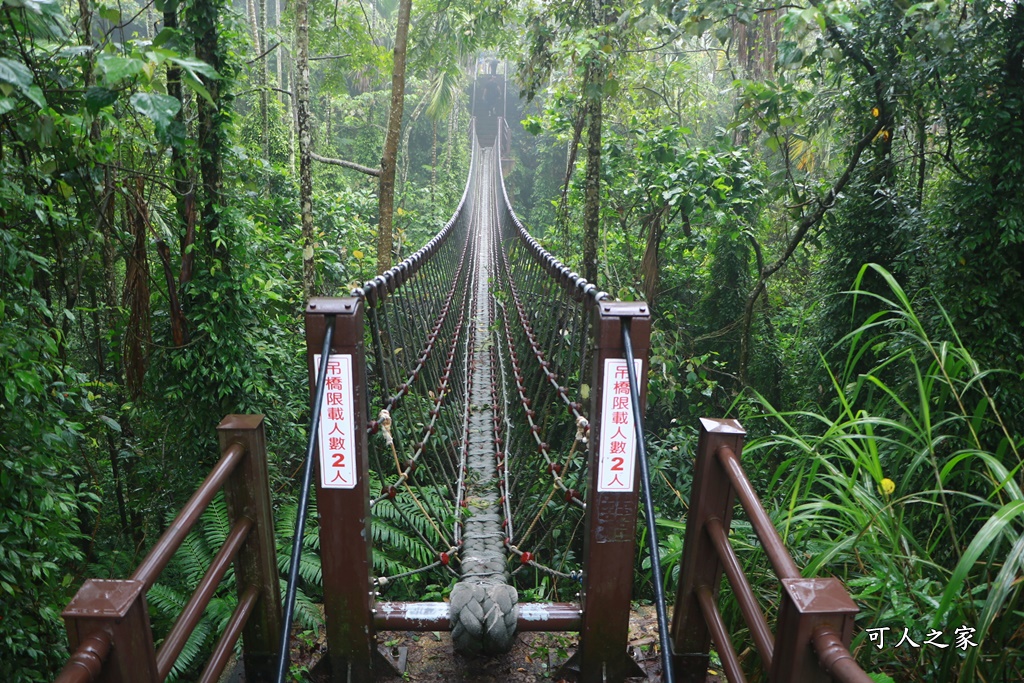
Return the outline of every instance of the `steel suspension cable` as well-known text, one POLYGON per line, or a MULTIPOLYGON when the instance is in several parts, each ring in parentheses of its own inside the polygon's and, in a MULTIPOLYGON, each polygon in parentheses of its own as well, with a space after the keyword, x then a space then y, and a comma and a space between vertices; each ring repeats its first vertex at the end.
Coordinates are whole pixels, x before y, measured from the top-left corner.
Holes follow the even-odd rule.
POLYGON ((662 679, 668 683, 674 683, 674 678, 671 646, 657 536, 648 462, 643 429, 643 415, 639 398, 639 387, 634 362, 634 356, 630 332, 631 322, 630 318, 624 318, 622 324, 622 335, 628 375, 633 416, 637 442, 637 458, 639 462, 648 541, 653 579, 661 649, 662 671, 662 679))
POLYGON ((317 375, 315 395, 308 430, 308 441, 305 457, 302 481, 299 496, 299 507, 296 518, 295 533, 293 539, 284 609, 284 623, 282 627, 280 646, 277 663, 277 683, 283 683, 289 661, 289 649, 290 635, 297 589, 299 564, 307 515, 318 429, 325 390, 328 365, 336 319, 334 315, 327 315, 325 322, 325 333, 317 375))

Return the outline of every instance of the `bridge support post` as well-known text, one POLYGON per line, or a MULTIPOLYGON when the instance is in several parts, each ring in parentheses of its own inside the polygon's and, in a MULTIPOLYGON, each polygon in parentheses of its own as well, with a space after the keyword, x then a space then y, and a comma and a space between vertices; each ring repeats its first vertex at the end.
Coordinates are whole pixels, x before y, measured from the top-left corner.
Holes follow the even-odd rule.
POLYGON ((346 369, 335 376, 329 368, 328 379, 338 378, 338 383, 330 383, 324 400, 330 407, 344 412, 331 413, 324 409, 321 419, 321 431, 337 431, 336 442, 328 441, 328 434, 323 434, 320 443, 330 444, 326 453, 319 451, 315 473, 328 653, 325 661, 332 681, 369 681, 375 652, 369 497, 367 426, 366 366, 363 339, 363 303, 359 298, 312 298, 307 305, 305 319, 311 402, 314 398, 317 367, 313 359, 322 349, 328 316, 336 317, 330 360, 346 369))
POLYGON ((92 674, 98 683, 156 683, 161 680, 158 674, 153 639, 145 595, 145 584, 139 580, 109 580, 87 579, 62 614, 64 619, 71 651, 76 652, 81 644, 92 638, 84 656, 71 659, 74 663, 92 674), (94 638, 105 631, 110 636, 94 638))
MULTIPOLYGON (((631 479, 620 479, 624 487, 617 490, 602 479, 602 459, 612 475, 629 471, 629 463, 611 462, 610 452, 602 454, 603 430, 614 429, 617 423, 611 419, 612 396, 606 396, 608 361, 625 358, 622 337, 623 319, 631 319, 631 337, 635 358, 643 363, 639 373, 641 410, 645 406, 647 393, 646 370, 650 341, 650 318, 648 305, 641 302, 600 302, 593 309, 594 348, 592 372, 588 467, 589 476, 584 542, 582 602, 583 612, 580 634, 578 662, 581 682, 587 683, 607 681, 613 683, 630 676, 644 675, 627 652, 638 508, 639 469, 636 465, 634 452, 631 479)), ((622 432, 629 435, 634 428, 630 411, 628 428, 622 432)), ((628 378, 625 392, 628 397, 628 378)), ((624 360, 619 364, 625 370, 624 360)))
POLYGON ((245 457, 225 484, 225 496, 232 525, 244 515, 253 521, 253 526, 235 561, 237 590, 240 600, 250 585, 258 590, 259 599, 243 630, 243 658, 246 682, 256 683, 273 680, 282 622, 279 575, 274 537, 274 522, 270 496, 263 415, 227 415, 217 427, 221 453, 236 441, 245 447, 245 457))
POLYGON ((715 453, 722 446, 729 446, 739 457, 745 432, 737 420, 702 418, 694 468, 694 474, 680 574, 680 582, 672 620, 673 661, 678 683, 705 683, 711 639, 698 599, 698 590, 707 586, 717 601, 723 567, 711 539, 705 531, 705 523, 712 518, 718 518, 727 535, 731 524, 735 493, 729 479, 715 453))

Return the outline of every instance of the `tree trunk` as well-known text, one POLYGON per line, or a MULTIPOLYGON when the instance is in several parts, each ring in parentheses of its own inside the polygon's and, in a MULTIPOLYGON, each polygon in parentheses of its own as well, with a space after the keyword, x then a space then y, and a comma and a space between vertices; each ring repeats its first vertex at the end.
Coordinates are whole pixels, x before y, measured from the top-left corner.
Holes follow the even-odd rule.
POLYGON ((298 0, 296 4, 296 22, 297 78, 295 94, 298 130, 298 144, 300 175, 300 203, 303 249, 302 253, 303 269, 303 297, 307 300, 315 294, 315 236, 312 211, 311 148, 311 127, 309 105, 310 92, 309 79, 309 47, 308 0, 298 0))
POLYGON ((400 154, 396 160, 396 169, 397 167, 397 160, 402 160, 404 164, 401 180, 401 187, 403 191, 406 186, 408 173, 410 168, 408 148, 412 129, 414 124, 418 119, 422 112, 426 107, 430 91, 426 91, 420 100, 410 116, 410 124, 401 137, 400 154))
POLYGON ((404 87, 407 40, 411 8, 411 0, 399 0, 398 21, 395 40, 391 103, 386 138, 381 163, 381 173, 378 198, 379 218, 377 252, 377 273, 380 274, 391 268, 392 262, 393 237, 392 230, 396 162, 404 105, 404 87))
POLYGON ((259 19, 257 15, 255 0, 246 0, 246 8, 251 27, 254 48, 256 56, 262 54, 261 43, 261 38, 259 30, 259 19))
POLYGON ((645 300, 649 306, 653 307, 656 296, 660 268, 659 263, 659 256, 660 242, 664 233, 663 226, 664 218, 670 207, 666 204, 662 209, 648 216, 648 227, 645 250, 641 264, 641 270, 643 278, 643 289, 645 300))
MULTIPOLYGON (((219 108, 221 80, 201 76, 203 84, 208 91, 213 104, 202 98, 197 98, 198 110, 198 142, 203 193, 202 215, 203 241, 206 253, 227 268, 229 252, 227 235, 221 234, 220 210, 223 206, 223 179, 222 156, 224 141, 224 121, 227 115, 219 108)), ((193 3, 190 21, 195 39, 196 57, 204 61, 220 73, 224 66, 219 41, 219 22, 220 0, 197 0, 193 3)))
POLYGON ((431 183, 430 188, 431 204, 433 207, 435 200, 435 196, 437 172, 437 120, 432 120, 432 152, 431 175, 431 183))
MULTIPOLYGON (((260 88, 259 107, 261 126, 261 147, 263 159, 269 164, 270 156, 270 141, 268 103, 268 68, 267 61, 269 57, 263 57, 257 65, 257 72, 258 84, 260 88)), ((261 48, 267 44, 267 0, 259 0, 259 38, 261 48)), ((267 193, 270 191, 268 173, 267 180, 267 193)))
POLYGON ((288 85, 283 88, 291 93, 291 97, 286 97, 286 108, 289 120, 289 168, 292 173, 296 172, 296 150, 298 119, 296 102, 297 90, 297 80, 295 70, 295 60, 289 51, 286 55, 285 73, 288 85))
MULTIPOLYGON (((275 58, 276 84, 278 88, 284 88, 283 81, 283 70, 282 66, 284 51, 284 47, 282 44, 281 48, 276 51, 275 58)), ((274 24, 276 30, 280 28, 280 18, 282 7, 281 0, 274 0, 275 12, 275 20, 274 24)), ((283 99, 285 97, 282 93, 278 95, 283 99)))
MULTIPOLYGON (((195 195, 192 184, 189 180, 185 153, 181 144, 173 144, 171 151, 170 175, 174 178, 175 207, 178 220, 179 242, 178 248, 181 260, 181 266, 177 287, 179 292, 191 279, 194 256, 192 249, 195 237, 195 195)), ((189 334, 182 303, 177 295, 173 279, 170 275, 170 257, 168 252, 164 264, 167 275, 168 299, 171 305, 172 336, 176 345, 181 346, 188 342, 189 334)), ((181 105, 175 118, 184 127, 185 102, 182 91, 180 68, 168 61, 166 93, 179 101, 181 105)), ((178 29, 177 4, 168 2, 165 6, 163 17, 164 26, 173 30, 178 29)))
MULTIPOLYGON (((588 106, 589 114, 586 175, 584 188, 583 245, 583 275, 587 281, 596 285, 598 272, 598 258, 597 251, 600 227, 600 185, 602 122, 602 102, 600 96, 591 98, 588 106)), ((601 81, 588 79, 592 83, 601 81)))

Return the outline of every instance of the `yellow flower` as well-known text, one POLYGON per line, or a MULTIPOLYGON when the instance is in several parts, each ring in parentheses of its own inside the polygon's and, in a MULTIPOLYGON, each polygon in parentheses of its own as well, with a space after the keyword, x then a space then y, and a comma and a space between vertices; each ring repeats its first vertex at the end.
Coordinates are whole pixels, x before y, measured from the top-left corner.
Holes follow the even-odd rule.
POLYGON ((884 494, 888 496, 894 492, 896 487, 894 481, 888 478, 883 478, 881 481, 881 488, 884 494))
POLYGON ((872 116, 876 118, 879 116, 880 112, 879 108, 874 106, 871 110, 871 112, 872 116))

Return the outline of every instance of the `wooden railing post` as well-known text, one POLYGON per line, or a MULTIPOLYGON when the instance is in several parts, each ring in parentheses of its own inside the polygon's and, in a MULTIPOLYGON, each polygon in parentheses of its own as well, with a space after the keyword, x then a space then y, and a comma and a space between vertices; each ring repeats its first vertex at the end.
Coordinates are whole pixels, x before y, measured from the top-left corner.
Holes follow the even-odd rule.
POLYGON ((145 596, 145 585, 139 580, 109 580, 87 579, 62 614, 64 619, 71 651, 75 652, 83 640, 100 631, 109 632, 110 651, 101 667, 97 683, 159 683, 153 639, 145 596))
POLYGON ((639 470, 636 461, 636 445, 622 337, 622 320, 631 318, 631 337, 635 358, 640 366, 637 370, 641 408, 645 405, 647 391, 646 372, 650 338, 649 308, 642 302, 599 302, 594 306, 595 346, 593 360, 589 440, 589 468, 581 598, 583 610, 579 647, 580 680, 584 683, 622 681, 626 676, 643 675, 627 653, 631 593, 637 530, 639 470))
POLYGON ((707 586, 717 601, 723 567, 712 542, 705 530, 705 523, 712 518, 718 518, 727 534, 731 523, 735 493, 715 453, 720 446, 729 446, 739 456, 745 433, 738 421, 702 418, 697 449, 685 540, 680 569, 680 581, 672 622, 673 659, 678 683, 705 683, 711 639, 698 599, 698 587, 707 586))
POLYGON ((814 651, 812 644, 816 629, 825 626, 836 635, 847 649, 851 643, 855 615, 859 610, 840 580, 835 578, 797 578, 782 580, 782 597, 777 621, 775 650, 768 683, 829 683, 833 678, 818 661, 821 654, 814 651))
POLYGON ((327 663, 334 681, 370 681, 375 649, 371 549, 367 436, 367 391, 364 347, 363 301, 357 298, 312 298, 307 305, 305 322, 311 401, 315 392, 317 367, 313 358, 321 353, 328 315, 336 316, 329 364, 326 388, 321 414, 315 472, 328 652, 327 663))
POLYGON ((227 415, 217 427, 221 452, 234 443, 240 443, 245 449, 245 456, 224 487, 228 512, 232 525, 244 516, 252 520, 253 526, 235 561, 237 592, 240 600, 250 585, 257 589, 259 597, 243 631, 245 680, 253 683, 272 680, 275 673, 276 654, 282 626, 279 574, 276 559, 273 512, 270 495, 263 415, 227 415))

